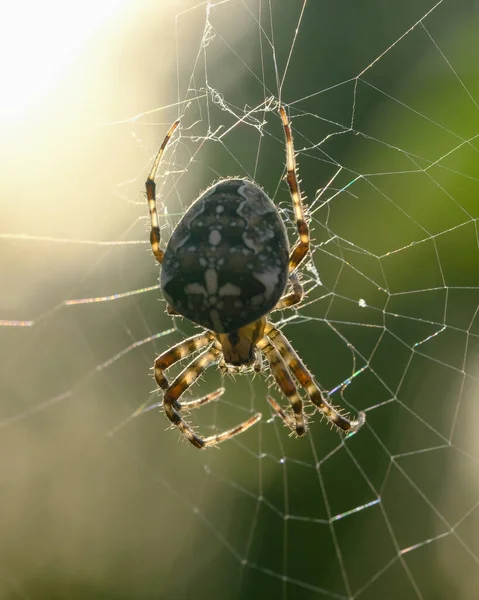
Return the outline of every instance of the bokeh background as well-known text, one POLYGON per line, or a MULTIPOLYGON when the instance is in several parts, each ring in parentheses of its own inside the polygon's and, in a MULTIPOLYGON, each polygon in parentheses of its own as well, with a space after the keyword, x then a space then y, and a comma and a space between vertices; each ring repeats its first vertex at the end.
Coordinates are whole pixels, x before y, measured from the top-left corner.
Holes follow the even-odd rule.
POLYGON ((77 3, 52 1, 6 5, 1 23, 0 178, 0 599, 61 598, 360 598, 368 600, 477 598, 479 550, 477 350, 479 292, 478 191, 479 80, 477 67, 479 14, 477 2, 462 0, 352 1, 107 1, 77 3), (169 147, 158 181, 164 239, 200 190, 222 175, 254 177, 274 199, 289 225, 293 214, 284 180, 284 145, 275 103, 280 97, 292 119, 302 185, 310 210, 314 252, 303 273, 308 294, 300 309, 276 315, 287 336, 335 401, 353 414, 366 409, 368 422, 358 434, 345 440, 314 415, 308 439, 291 439, 265 403, 270 381, 261 376, 222 380, 215 368, 191 391, 194 398, 225 383, 225 397, 191 416, 205 434, 230 426, 260 409, 263 422, 217 450, 198 452, 170 430, 161 409, 145 410, 160 401, 150 371, 154 356, 196 330, 189 323, 167 317, 157 285, 158 270, 149 248, 144 182, 152 158, 169 124, 181 115, 181 127, 169 147))

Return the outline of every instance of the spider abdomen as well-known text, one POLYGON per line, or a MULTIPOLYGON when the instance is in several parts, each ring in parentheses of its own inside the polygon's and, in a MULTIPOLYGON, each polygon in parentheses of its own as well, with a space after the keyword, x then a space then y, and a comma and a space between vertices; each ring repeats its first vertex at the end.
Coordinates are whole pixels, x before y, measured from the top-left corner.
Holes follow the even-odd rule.
POLYGON ((275 206, 263 190, 250 181, 242 179, 224 179, 207 189, 192 205, 179 222, 168 243, 163 260, 160 282, 164 296, 173 309, 193 322, 218 333, 225 333, 236 330, 264 316, 275 306, 283 293, 288 279, 289 245, 285 227, 275 206))

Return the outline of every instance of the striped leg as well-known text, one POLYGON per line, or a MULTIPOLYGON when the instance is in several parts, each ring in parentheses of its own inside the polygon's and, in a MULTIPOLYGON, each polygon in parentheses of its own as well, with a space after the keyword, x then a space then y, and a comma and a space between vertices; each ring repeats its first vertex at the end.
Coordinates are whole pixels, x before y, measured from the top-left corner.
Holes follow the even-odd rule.
POLYGON ((351 420, 343 415, 327 401, 319 386, 312 375, 302 362, 284 335, 275 327, 271 323, 267 322, 265 329, 265 334, 270 338, 289 369, 300 384, 306 391, 311 401, 327 418, 331 423, 346 433, 352 433, 358 430, 365 422, 365 413, 361 412, 356 419, 351 420))
MULTIPOLYGON (((201 399, 181 404, 178 399, 220 355, 221 351, 213 346, 210 346, 181 372, 169 386, 164 375, 160 379, 162 385, 167 384, 163 399, 163 404, 166 415, 171 422, 177 426, 182 433, 195 447, 200 448, 215 445, 245 431, 260 420, 262 414, 258 413, 236 427, 221 433, 204 438, 197 435, 191 427, 183 418, 180 413, 182 407, 194 408, 212 400, 224 392, 222 388, 201 399)), ((196 344, 202 343, 208 334, 202 334, 185 342, 190 342, 196 339, 196 344)), ((174 361, 172 355, 168 355, 169 351, 163 354, 163 360, 167 354, 171 365, 174 361)), ((172 349, 178 351, 182 344, 172 349)), ((157 371, 155 363, 155 377, 157 371)), ((206 342, 211 344, 211 339, 206 342)), ((185 351, 185 356, 190 352, 185 351)))
MULTIPOLYGON (((286 424, 299 436, 304 435, 306 430, 303 409, 303 403, 292 377, 283 359, 277 349, 271 343, 267 337, 263 337, 257 345, 265 355, 270 367, 271 372, 280 389, 288 399, 292 408, 294 416, 294 421, 289 417, 283 418, 286 424)), ((273 403, 268 399, 270 403, 280 416, 285 415, 282 409, 277 410, 278 405, 273 399, 273 403)))
POLYGON ((171 137, 179 124, 177 120, 170 128, 163 141, 157 154, 151 170, 145 184, 151 224, 150 240, 152 251, 158 263, 162 264, 164 253, 160 248, 160 233, 157 210, 156 203, 156 186, 155 179, 159 165, 165 149, 171 137))
POLYGON ((295 423, 293 418, 289 415, 286 412, 272 397, 273 396, 268 395, 267 400, 270 405, 275 411, 277 414, 283 421, 286 426, 294 432, 295 430, 295 423))
POLYGON ((169 386, 168 380, 164 374, 165 370, 178 361, 184 358, 199 349, 212 343, 212 335, 208 332, 204 332, 182 341, 169 349, 156 358, 154 365, 154 374, 156 382, 161 389, 166 390, 169 386))
POLYGON ((185 409, 189 410, 191 409, 198 408, 201 406, 217 399, 223 395, 225 391, 225 388, 221 387, 216 390, 202 397, 188 401, 181 402, 176 404, 175 407, 180 407, 180 409, 185 409))
POLYGON ((299 278, 296 272, 292 272, 289 277, 292 288, 292 292, 288 293, 281 297, 277 304, 272 310, 279 310, 291 307, 301 302, 304 295, 304 290, 299 280, 299 278))
POLYGON ((251 417, 237 426, 223 432, 208 437, 203 440, 204 447, 210 446, 214 446, 235 436, 245 431, 257 423, 262 417, 261 413, 257 413, 251 417))
MULTIPOLYGON (((174 406, 177 410, 187 409, 186 410, 197 408, 209 402, 217 399, 223 395, 225 391, 225 388, 221 387, 216 390, 202 397, 189 401, 178 403, 180 402, 175 403, 174 406)), ((132 416, 137 416, 140 414, 145 413, 162 406, 163 404, 163 399, 159 402, 145 408, 144 406, 140 407, 132 416)))
POLYGON ((292 134, 290 124, 284 108, 280 106, 279 110, 285 134, 286 146, 286 161, 287 175, 286 177, 292 199, 298 234, 300 239, 293 248, 290 254, 289 267, 290 274, 297 268, 308 252, 310 243, 309 230, 305 217, 298 180, 296 174, 296 168, 294 148, 292 134))

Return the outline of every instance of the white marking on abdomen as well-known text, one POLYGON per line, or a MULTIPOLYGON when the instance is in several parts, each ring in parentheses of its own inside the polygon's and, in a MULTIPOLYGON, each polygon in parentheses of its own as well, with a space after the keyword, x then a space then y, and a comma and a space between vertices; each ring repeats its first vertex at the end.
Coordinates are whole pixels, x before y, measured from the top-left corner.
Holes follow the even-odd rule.
POLYGON ((192 294, 200 294, 206 296, 207 294, 207 290, 202 286, 198 283, 191 283, 185 286, 185 292, 187 295, 192 294))
POLYGON ((205 272, 205 281, 208 294, 215 294, 218 289, 218 278, 217 271, 209 267, 205 272))
POLYGON ((262 283, 265 288, 264 294, 266 298, 270 298, 277 287, 279 280, 279 276, 281 272, 281 268, 271 268, 268 270, 266 270, 260 273, 257 272, 253 273, 253 276, 262 283))
POLYGON ((221 235, 219 231, 215 229, 210 232, 208 242, 209 240, 209 244, 213 246, 217 246, 221 241, 221 235))
POLYGON ((239 296, 241 293, 241 289, 237 286, 231 283, 226 283, 219 289, 218 294, 220 296, 239 296))

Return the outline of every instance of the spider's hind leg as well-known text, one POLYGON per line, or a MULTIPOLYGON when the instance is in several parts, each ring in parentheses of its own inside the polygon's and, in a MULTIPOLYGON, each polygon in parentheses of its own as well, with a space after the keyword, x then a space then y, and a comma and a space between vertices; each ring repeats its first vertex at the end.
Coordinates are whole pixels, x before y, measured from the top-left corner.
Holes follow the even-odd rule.
POLYGON ((310 244, 309 229, 306 219, 298 180, 296 170, 295 154, 292 133, 289 121, 283 106, 280 106, 279 110, 285 134, 286 152, 286 165, 287 173, 286 177, 292 200, 299 240, 291 250, 289 264, 289 272, 291 273, 296 270, 308 252, 310 244))
POLYGON ((156 185, 155 180, 157 171, 165 149, 171 137, 179 124, 177 120, 170 128, 163 141, 157 154, 151 170, 145 184, 149 210, 151 224, 150 241, 152 251, 158 263, 162 264, 164 253, 160 246, 160 231, 156 203, 156 185))
POLYGON ((298 272, 292 272, 289 276, 289 281, 292 287, 292 291, 282 296, 276 305, 272 310, 280 310, 294 306, 300 303, 304 295, 304 289, 302 285, 299 280, 298 272))

